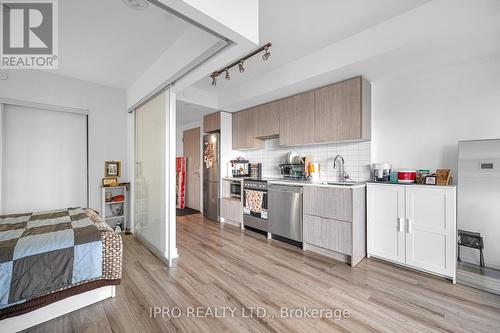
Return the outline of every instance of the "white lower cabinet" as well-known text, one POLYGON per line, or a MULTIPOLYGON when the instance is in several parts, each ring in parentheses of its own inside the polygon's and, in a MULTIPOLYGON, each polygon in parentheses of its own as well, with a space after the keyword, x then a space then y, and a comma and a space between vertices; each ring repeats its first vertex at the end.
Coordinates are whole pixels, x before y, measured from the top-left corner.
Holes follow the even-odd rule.
POLYGON ((456 273, 456 188, 451 186, 438 186, 383 184, 367 184, 367 248, 368 256, 374 256, 413 268, 451 278, 455 281, 456 273))

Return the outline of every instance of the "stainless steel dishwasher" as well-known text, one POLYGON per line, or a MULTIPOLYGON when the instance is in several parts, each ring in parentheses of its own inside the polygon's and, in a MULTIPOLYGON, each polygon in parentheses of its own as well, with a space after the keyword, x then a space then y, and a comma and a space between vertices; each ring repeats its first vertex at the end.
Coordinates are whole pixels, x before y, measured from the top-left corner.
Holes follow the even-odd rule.
POLYGON ((303 235, 302 231, 303 213, 303 192, 301 186, 283 185, 270 184, 268 187, 268 191, 269 205, 268 204, 270 230, 271 234, 279 236, 302 243, 303 235))

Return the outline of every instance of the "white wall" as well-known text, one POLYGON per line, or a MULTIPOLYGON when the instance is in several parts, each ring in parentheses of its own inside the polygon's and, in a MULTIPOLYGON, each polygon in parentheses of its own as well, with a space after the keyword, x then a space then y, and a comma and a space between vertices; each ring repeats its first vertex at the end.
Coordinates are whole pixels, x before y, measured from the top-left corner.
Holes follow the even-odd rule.
POLYGON ((456 182, 458 145, 458 140, 500 138, 500 56, 496 55, 432 71, 385 82, 372 82, 372 162, 391 162, 395 168, 406 167, 416 169, 424 169, 449 168, 453 170, 453 177, 456 182))
MULTIPOLYGON (((122 161, 122 175, 126 175, 127 140, 126 133, 126 94, 125 90, 103 86, 84 81, 64 77, 41 71, 17 70, 6 71, 10 79, 0 82, 0 97, 54 105, 85 108, 89 109, 89 172, 90 194, 90 207, 100 210, 100 186, 103 175, 105 160, 117 160, 122 161)), ((56 179, 53 186, 57 186, 56 179)))

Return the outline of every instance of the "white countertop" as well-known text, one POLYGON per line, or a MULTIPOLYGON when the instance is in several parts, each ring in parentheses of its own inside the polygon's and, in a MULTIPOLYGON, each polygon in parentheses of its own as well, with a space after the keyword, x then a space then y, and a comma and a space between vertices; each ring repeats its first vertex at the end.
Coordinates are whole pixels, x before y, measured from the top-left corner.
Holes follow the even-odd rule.
POLYGON ((222 177, 222 180, 233 181, 241 181, 245 179, 246 178, 239 177, 241 178, 229 177, 222 177))
POLYGON ((366 187, 366 183, 362 182, 351 184, 353 185, 331 184, 326 184, 329 182, 335 182, 333 181, 322 180, 318 181, 310 181, 290 180, 269 180, 267 184, 291 185, 298 186, 311 186, 318 187, 341 188, 347 188, 345 189, 354 188, 361 188, 366 187))
POLYGON ((452 189, 456 188, 456 185, 433 185, 427 184, 407 183, 399 183, 379 182, 373 182, 371 181, 367 183, 370 185, 390 186, 398 185, 397 186, 421 187, 440 188, 445 188, 452 189))
MULTIPOLYGON (((325 180, 313 181, 290 180, 275 178, 265 178, 265 177, 261 179, 268 182, 266 183, 270 184, 288 185, 297 186, 305 186, 326 187, 349 188, 362 188, 366 186, 366 183, 363 182, 355 183, 351 185, 331 184, 326 184, 329 182, 336 182, 334 181, 325 180)), ((249 178, 222 177, 222 180, 229 181, 242 181, 249 178)))

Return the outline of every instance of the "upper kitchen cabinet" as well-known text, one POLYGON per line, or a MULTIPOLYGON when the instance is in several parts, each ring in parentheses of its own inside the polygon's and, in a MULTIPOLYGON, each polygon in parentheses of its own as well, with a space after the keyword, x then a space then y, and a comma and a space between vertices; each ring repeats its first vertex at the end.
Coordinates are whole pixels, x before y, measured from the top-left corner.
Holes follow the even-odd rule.
POLYGON ((314 109, 314 128, 315 132, 314 141, 318 143, 325 142, 351 141, 358 140, 370 140, 371 136, 371 86, 369 82, 361 77, 357 77, 315 90, 314 95, 315 104, 314 109))
POLYGON ((232 131, 233 129, 232 137, 232 148, 236 150, 254 149, 263 148, 264 146, 264 141, 256 139, 257 127, 257 115, 256 108, 251 108, 246 110, 234 113, 232 119, 232 131))
POLYGON ((289 97, 279 101, 279 122, 280 126, 279 131, 280 136, 279 141, 280 145, 289 145, 287 146, 315 143, 315 109, 315 91, 308 92, 289 97))
POLYGON ((281 100, 262 105, 252 108, 256 114, 256 138, 269 138, 278 136, 280 133, 280 125, 279 121, 280 117, 280 108, 281 100))
POLYGON ((203 121, 203 129, 205 133, 211 133, 220 131, 220 112, 215 112, 204 116, 203 121))

